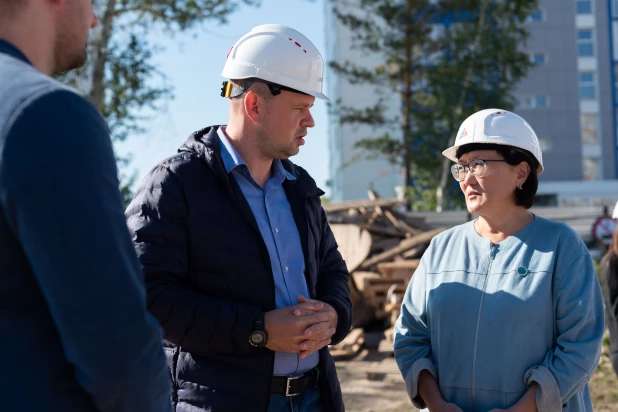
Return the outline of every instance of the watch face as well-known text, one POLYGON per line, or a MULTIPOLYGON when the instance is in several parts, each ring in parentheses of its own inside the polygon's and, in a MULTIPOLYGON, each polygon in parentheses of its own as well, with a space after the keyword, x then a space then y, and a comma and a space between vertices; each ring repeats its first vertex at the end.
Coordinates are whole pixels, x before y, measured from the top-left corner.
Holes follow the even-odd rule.
POLYGON ((257 346, 261 345, 263 344, 265 340, 265 336, 262 332, 256 331, 257 332, 253 332, 250 336, 251 343, 257 346))

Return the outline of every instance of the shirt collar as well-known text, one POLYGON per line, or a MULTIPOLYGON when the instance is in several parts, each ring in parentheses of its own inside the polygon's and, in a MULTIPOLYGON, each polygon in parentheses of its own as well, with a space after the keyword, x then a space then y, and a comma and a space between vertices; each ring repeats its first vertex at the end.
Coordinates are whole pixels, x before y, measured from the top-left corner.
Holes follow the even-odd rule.
POLYGON ((225 132, 225 126, 220 126, 217 131, 218 137, 220 141, 221 154, 224 164, 227 173, 229 173, 235 168, 242 165, 246 165, 244 161, 240 155, 231 143, 225 132))
MULTIPOLYGON (((218 128, 217 132, 221 145, 221 154, 225 168, 227 173, 230 173, 234 169, 240 166, 248 167, 240 155, 231 143, 225 132, 225 125, 218 128)), ((272 176, 282 176, 288 180, 294 180, 297 178, 286 170, 280 160, 276 159, 273 161, 272 176)))
POLYGON ((296 180, 296 177, 292 174, 286 170, 281 161, 277 159, 273 161, 273 175, 282 175, 288 180, 296 180))
POLYGON ((16 47, 7 41, 0 39, 0 53, 8 54, 9 55, 26 63, 31 65, 31 63, 25 55, 16 47))

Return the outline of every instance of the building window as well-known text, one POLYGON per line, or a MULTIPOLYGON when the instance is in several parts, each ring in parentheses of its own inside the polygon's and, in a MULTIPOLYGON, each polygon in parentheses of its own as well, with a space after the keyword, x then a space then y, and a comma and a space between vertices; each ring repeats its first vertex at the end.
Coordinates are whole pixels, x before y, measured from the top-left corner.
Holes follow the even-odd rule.
POLYGON ((577 0, 576 3, 576 13, 579 14, 591 14, 592 12, 592 4, 591 0, 577 0))
POLYGON ((580 92, 580 100, 592 100, 596 99, 596 77, 594 72, 580 72, 579 76, 580 92))
POLYGON ((516 97, 515 100, 515 107, 518 109, 527 108, 530 106, 526 105, 527 101, 527 98, 520 97, 516 97))
POLYGON ((576 197, 568 197, 570 198, 565 198, 561 199, 561 207, 582 207, 589 206, 589 200, 588 198, 576 197))
POLYGON ((552 150, 553 146, 552 140, 547 138, 539 138, 539 144, 541 149, 543 153, 549 152, 552 150))
POLYGON ((535 107, 540 108, 548 107, 548 100, 546 96, 536 96, 534 97, 535 103, 535 107))
POLYGON ((591 157, 585 157, 582 159, 583 169, 583 178, 588 181, 595 180, 600 180, 600 159, 591 157))
POLYGON ((618 0, 613 0, 612 3, 612 16, 616 18, 618 18, 618 0))
POLYGON ((559 206, 558 205, 558 198, 557 194, 545 194, 541 195, 537 194, 534 199, 534 206, 555 207, 559 206))
POLYGON ((544 21, 544 14, 542 10, 540 9, 538 10, 536 10, 531 13, 530 14, 527 19, 527 22, 539 22, 544 21))
POLYGON ((529 58, 530 56, 530 62, 536 65, 538 65, 545 64, 547 61, 547 57, 546 53, 542 52, 532 52, 534 53, 530 53, 529 58))
POLYGON ((528 97, 516 97, 515 100, 515 107, 518 109, 524 109, 529 108, 531 107, 530 98, 528 97))
POLYGON ((587 144, 594 144, 598 143, 598 115, 593 113, 582 113, 581 116, 582 140, 582 143, 587 144))
POLYGON ((587 29, 583 30, 578 30, 578 57, 590 57, 594 56, 594 41, 593 34, 592 30, 587 29))
POLYGON ((549 100, 547 96, 541 95, 537 95, 535 96, 520 96, 515 98, 515 104, 517 109, 523 109, 544 108, 549 107, 549 100))

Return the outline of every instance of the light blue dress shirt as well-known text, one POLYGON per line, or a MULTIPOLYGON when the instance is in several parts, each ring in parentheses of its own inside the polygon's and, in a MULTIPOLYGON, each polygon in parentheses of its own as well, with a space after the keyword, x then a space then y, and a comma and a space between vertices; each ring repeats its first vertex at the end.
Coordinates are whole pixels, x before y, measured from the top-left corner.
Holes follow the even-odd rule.
MULTIPOLYGON (((285 169, 280 160, 273 160, 271 175, 263 188, 253 179, 247 166, 226 135, 224 127, 219 127, 218 132, 221 154, 226 171, 234 176, 251 208, 269 253, 275 287, 276 308, 288 307, 297 304, 297 296, 302 295, 309 299, 309 294, 304 273, 305 268, 304 257, 299 234, 283 185, 284 180, 295 180, 294 176, 285 169)), ((289 375, 305 371, 317 366, 319 359, 318 351, 313 353, 302 361, 297 353, 276 352, 273 374, 277 376, 289 375)))

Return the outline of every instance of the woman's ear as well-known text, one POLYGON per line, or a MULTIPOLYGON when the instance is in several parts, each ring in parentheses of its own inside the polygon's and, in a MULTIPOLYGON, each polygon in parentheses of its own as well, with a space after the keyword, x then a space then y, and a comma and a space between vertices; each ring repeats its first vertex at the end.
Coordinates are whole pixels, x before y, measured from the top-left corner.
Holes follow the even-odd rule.
POLYGON ((525 161, 520 163, 517 167, 517 175, 518 185, 522 185, 527 179, 531 172, 531 168, 529 164, 525 161))

